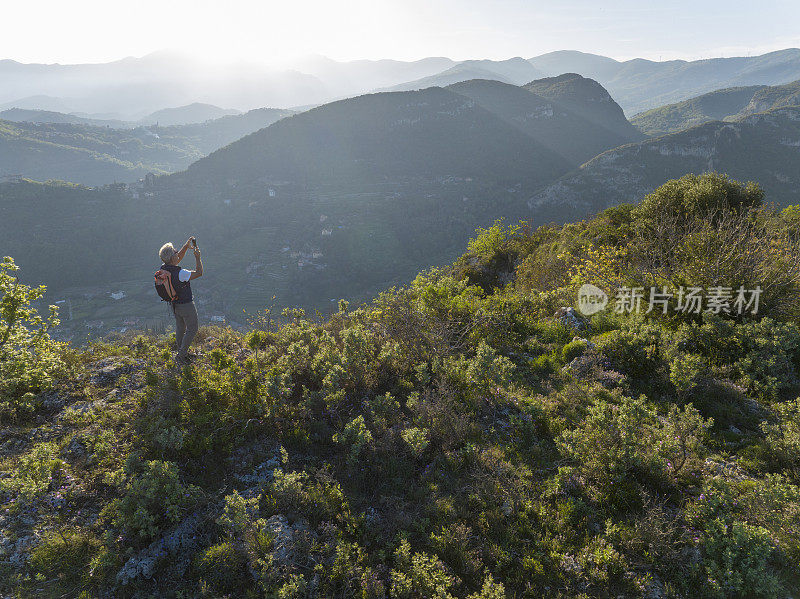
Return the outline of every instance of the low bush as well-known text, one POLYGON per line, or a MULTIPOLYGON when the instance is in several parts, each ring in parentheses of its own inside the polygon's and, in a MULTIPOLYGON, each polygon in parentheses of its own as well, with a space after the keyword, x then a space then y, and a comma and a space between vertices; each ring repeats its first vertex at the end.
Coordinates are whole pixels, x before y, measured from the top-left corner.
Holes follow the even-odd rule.
POLYGON ((53 488, 57 488, 60 480, 65 474, 63 460, 58 457, 59 451, 58 445, 52 442, 42 442, 34 445, 30 452, 20 458, 16 465, 13 476, 0 479, 0 490, 9 495, 23 502, 30 502, 53 488))
POLYGON ((77 596, 91 585, 93 581, 100 581, 102 572, 95 572, 91 562, 101 552, 102 544, 101 540, 86 531, 78 530, 63 530, 56 533, 49 533, 32 551, 30 557, 30 567, 36 574, 44 577, 57 579, 62 590, 73 596, 77 596))
POLYGON ((16 276, 17 266, 10 257, 4 257, 0 263, 0 420, 16 420, 30 416, 39 405, 38 394, 51 388, 57 378, 67 374, 67 365, 63 358, 63 345, 53 341, 49 335, 50 328, 59 324, 56 306, 50 306, 49 317, 42 317, 30 304, 42 298, 45 292, 45 286, 32 288, 21 283, 16 276))
POLYGON ((178 523, 200 499, 200 489, 192 485, 186 485, 181 482, 179 470, 175 463, 154 460, 143 463, 140 469, 130 464, 123 475, 122 488, 123 496, 110 506, 114 525, 122 529, 129 535, 139 541, 151 540, 170 526, 178 523))
POLYGON ((583 339, 575 339, 563 347, 561 352, 562 362, 569 363, 574 359, 582 355, 586 350, 588 346, 587 340, 583 339))
POLYGON ((775 404, 775 419, 770 422, 766 421, 762 423, 761 427, 764 434, 767 448, 778 469, 782 469, 792 473, 796 481, 800 482, 800 398, 791 401, 775 404))

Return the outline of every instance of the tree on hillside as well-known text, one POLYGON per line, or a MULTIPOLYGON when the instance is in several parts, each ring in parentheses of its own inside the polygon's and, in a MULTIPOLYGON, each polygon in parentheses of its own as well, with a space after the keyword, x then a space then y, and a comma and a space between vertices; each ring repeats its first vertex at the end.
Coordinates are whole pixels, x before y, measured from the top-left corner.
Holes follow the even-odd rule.
POLYGON ((626 232, 625 237, 613 240, 609 235, 600 235, 612 241, 588 246, 579 271, 586 281, 601 283, 612 289, 616 287, 640 287, 644 289, 719 288, 726 290, 759 290, 761 300, 760 315, 800 315, 800 235, 792 219, 763 206, 764 192, 756 183, 742 184, 716 172, 701 175, 689 175, 665 183, 625 215, 626 227, 610 223, 617 230, 626 232))
POLYGON ((15 273, 19 268, 11 257, 4 257, 0 267, 0 419, 17 419, 35 408, 36 394, 49 387, 54 377, 65 369, 61 356, 61 344, 52 340, 49 334, 50 328, 58 325, 57 306, 49 306, 49 317, 43 318, 31 304, 42 297, 46 290, 45 286, 31 287, 20 283, 15 273))

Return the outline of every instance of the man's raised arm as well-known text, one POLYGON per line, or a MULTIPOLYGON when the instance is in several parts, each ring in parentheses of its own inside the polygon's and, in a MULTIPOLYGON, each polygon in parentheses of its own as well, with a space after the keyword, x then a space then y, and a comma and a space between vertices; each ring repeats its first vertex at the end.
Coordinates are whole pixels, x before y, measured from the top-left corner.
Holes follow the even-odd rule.
POLYGON ((177 252, 177 256, 178 258, 176 264, 180 263, 184 257, 187 251, 191 244, 191 236, 185 243, 181 249, 177 252))
POLYGON ((189 280, 192 280, 201 277, 203 274, 203 265, 202 265, 200 249, 194 246, 194 253, 196 261, 196 270, 192 271, 191 276, 189 280))

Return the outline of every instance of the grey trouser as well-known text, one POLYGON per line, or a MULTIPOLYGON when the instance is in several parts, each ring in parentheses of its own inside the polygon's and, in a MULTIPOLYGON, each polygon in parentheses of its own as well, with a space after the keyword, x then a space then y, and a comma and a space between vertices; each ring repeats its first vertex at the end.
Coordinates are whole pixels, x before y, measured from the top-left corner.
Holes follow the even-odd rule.
POLYGON ((199 328, 197 309, 192 301, 187 303, 173 304, 173 310, 176 321, 176 343, 179 357, 185 357, 188 355, 188 349, 196 334, 199 328))

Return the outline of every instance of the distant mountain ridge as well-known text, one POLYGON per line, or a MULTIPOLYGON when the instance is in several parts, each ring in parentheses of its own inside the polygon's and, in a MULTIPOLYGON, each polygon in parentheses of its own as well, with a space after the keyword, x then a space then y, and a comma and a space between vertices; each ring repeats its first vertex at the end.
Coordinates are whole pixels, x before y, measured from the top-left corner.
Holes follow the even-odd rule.
MULTIPOLYGON (((243 141, 190 169, 192 175, 216 180, 242 176, 250 180, 269 175, 277 179, 311 183, 329 179, 360 181, 401 175, 410 177, 473 176, 480 171, 485 178, 533 187, 547 183, 600 152, 643 137, 626 120, 621 109, 597 82, 573 74, 529 83, 548 98, 518 86, 489 80, 460 83, 457 88, 373 94, 326 104, 308 112, 313 116, 300 118, 243 141)), ((0 174, 20 174, 38 180, 57 178, 93 185, 138 179, 145 172, 164 174, 179 171, 206 155, 293 113, 278 109, 262 109, 192 124, 164 126, 163 120, 196 120, 225 111, 215 106, 194 104, 152 114, 138 123, 159 119, 159 127, 125 123, 128 129, 112 129, 95 120, 49 112, 10 111, 18 120, 61 120, 65 123, 20 123, 6 126, 7 137, 1 143, 15 145, 0 174), (77 152, 72 159, 62 159, 66 154, 77 152)), ((528 77, 527 62, 520 59, 504 64, 509 73, 519 68, 517 78, 528 77)))
POLYGON ((493 79, 516 84, 566 73, 576 73, 599 82, 629 115, 684 100, 719 89, 757 85, 780 85, 800 79, 800 50, 791 48, 756 56, 687 61, 676 60, 660 62, 638 58, 622 62, 607 57, 567 50, 553 52, 526 59, 454 61, 445 57, 430 57, 415 61, 377 60, 336 61, 320 56, 307 57, 277 68, 243 62, 212 66, 173 52, 162 52, 100 64, 59 65, 25 64, 10 60, 0 60, 0 109, 13 107, 93 114, 114 114, 114 118, 136 120, 160 108, 200 102, 246 110, 262 106, 289 107, 315 105, 373 91, 408 90, 447 85, 475 78, 493 79))
POLYGON ((744 116, 782 107, 800 105, 800 80, 778 86, 756 86, 722 89, 678 103, 660 107, 640 114, 632 118, 632 123, 645 133, 652 136, 675 132, 713 120, 736 120, 744 116))
POLYGON ((38 123, 71 124, 81 124, 97 126, 109 126, 119 128, 124 128, 133 127, 132 123, 125 121, 109 119, 98 119, 79 116, 75 114, 44 110, 19 108, 14 107, 0 111, 0 120, 16 122, 38 123))
POLYGON ((83 124, 97 126, 106 126, 118 128, 131 128, 144 125, 159 125, 168 126, 200 123, 228 116, 242 114, 242 112, 235 109, 225 109, 210 104, 194 103, 185 106, 171 107, 156 111, 136 120, 105 119, 64 112, 14 107, 0 111, 0 120, 33 123, 60 123, 83 124))
POLYGON ((791 106, 746 116, 732 122, 711 122, 679 132, 606 151, 537 193, 531 198, 529 205, 533 210, 557 212, 567 218, 578 218, 646 194, 668 180, 689 173, 698 174, 709 171, 724 172, 739 180, 753 180, 762 184, 772 202, 782 206, 800 203, 800 106, 791 106))
POLYGON ((376 90, 378 92, 416 91, 432 87, 445 87, 466 81, 475 80, 493 80, 508 84, 513 84, 511 80, 495 71, 474 65, 456 65, 440 73, 410 82, 376 90))
POLYGON ((757 56, 747 57, 719 58, 693 61, 677 60, 658 62, 638 58, 622 62, 596 55, 573 51, 562 51, 550 53, 529 59, 532 65, 552 76, 566 72, 574 72, 596 80, 603 85, 627 113, 631 115, 663 105, 680 101, 719 89, 755 85, 779 85, 800 79, 800 49, 790 48, 757 56))
POLYGON ((203 63, 185 55, 167 51, 153 53, 140 58, 131 57, 107 63, 93 64, 25 64, 9 60, 0 60, 0 105, 88 113, 118 112, 124 119, 135 120, 155 110, 199 102, 245 110, 266 106, 285 107, 324 101, 334 95, 319 78, 293 70, 277 70, 263 65, 239 63, 216 65, 203 63), (22 106, 18 99, 41 96, 43 105, 31 100, 22 106), (63 99, 64 105, 56 107, 57 99, 63 99))
MULTIPOLYGON (((367 95, 322 105, 303 116, 225 149, 190 169, 189 178, 224 179, 236 177, 252 180, 266 176, 301 183, 353 179, 352 184, 371 178, 402 176, 413 177, 480 176, 509 184, 523 184, 529 189, 549 182, 606 149, 643 138, 626 120, 620 108, 599 83, 571 73, 559 77, 534 80, 525 88, 492 80, 472 80, 444 88, 367 95)), ((23 122, 6 130, 16 136, 17 155, 11 152, 3 174, 17 173, 39 180, 58 178, 94 185, 114 181, 130 181, 149 171, 162 174, 178 171, 205 156, 292 113, 275 109, 262 109, 193 124, 144 128, 128 122, 130 132, 96 127, 101 121, 49 112, 11 111, 18 119, 63 120, 68 123, 33 125, 23 122), (80 159, 37 161, 37 157, 56 151, 77 151, 80 159)), ((149 115, 143 121, 165 118, 195 120, 224 111, 214 106, 195 104, 149 115)), ((527 78, 531 67, 522 58, 504 62, 503 68, 518 79, 527 78)), ((467 69, 480 69, 484 61, 473 61, 467 69)))
POLYGON ((800 79, 787 84, 779 86, 766 86, 756 90, 749 102, 738 114, 743 116, 778 108, 800 105, 800 79))
POLYGON ((444 87, 452 84, 475 79, 483 79, 494 80, 516 85, 521 85, 544 75, 527 61, 519 57, 501 61, 483 60, 469 60, 463 61, 437 74, 375 91, 406 91, 417 90, 435 86, 444 87))
POLYGON ((312 55, 293 62, 287 67, 313 76, 320 80, 331 92, 331 100, 364 93, 368 91, 385 91, 384 88, 438 74, 456 65, 456 61, 443 57, 429 57, 414 61, 403 61, 387 59, 377 60, 358 60, 343 62, 333 60, 324 56, 312 55))
POLYGON ((157 124, 166 126, 177 125, 184 125, 198 123, 231 115, 241 114, 241 111, 234 109, 225 109, 209 104, 196 102, 185 106, 170 108, 165 108, 154 112, 139 121, 141 124, 157 124))

